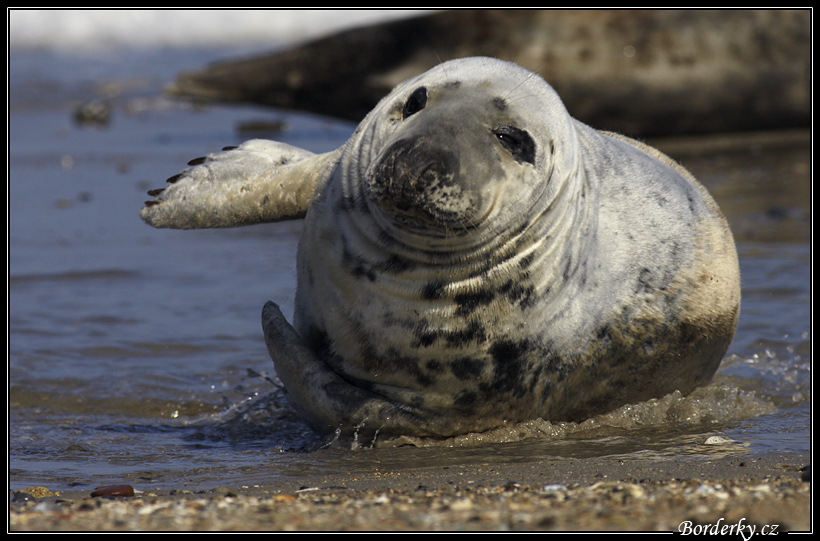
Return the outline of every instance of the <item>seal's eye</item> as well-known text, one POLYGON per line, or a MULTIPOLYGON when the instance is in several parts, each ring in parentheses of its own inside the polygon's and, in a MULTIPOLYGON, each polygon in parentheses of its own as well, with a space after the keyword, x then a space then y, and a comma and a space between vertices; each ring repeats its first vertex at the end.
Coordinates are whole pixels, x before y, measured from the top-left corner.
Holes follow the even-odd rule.
POLYGON ((502 146, 520 163, 526 162, 535 165, 535 143, 531 136, 525 131, 512 126, 501 126, 492 131, 502 146))
POLYGON ((416 113, 424 108, 427 103, 427 89, 424 87, 420 87, 413 92, 408 99, 403 109, 403 118, 406 118, 416 113))

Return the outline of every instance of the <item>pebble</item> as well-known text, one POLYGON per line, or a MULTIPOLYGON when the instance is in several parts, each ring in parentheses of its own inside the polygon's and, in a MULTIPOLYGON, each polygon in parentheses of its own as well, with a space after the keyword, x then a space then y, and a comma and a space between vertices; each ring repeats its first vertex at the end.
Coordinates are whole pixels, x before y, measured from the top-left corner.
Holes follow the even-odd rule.
POLYGON ((566 485, 560 484, 549 484, 543 486, 541 490, 544 492, 548 493, 563 492, 567 490, 566 485))
POLYGON ((36 504, 32 509, 35 512, 45 513, 48 512, 57 511, 61 509, 61 506, 55 502, 49 501, 43 501, 36 504))
POLYGON ((58 496, 60 492, 54 492, 47 488, 42 486, 33 486, 25 489, 24 492, 30 494, 36 498, 41 498, 54 496, 58 496))
POLYGON ((711 436, 707 438, 704 442, 705 445, 719 445, 731 443, 735 441, 725 436, 714 435, 716 436, 711 436))
POLYGON ((24 491, 15 491, 12 499, 10 500, 13 502, 19 502, 36 501, 35 497, 29 493, 24 491))
POLYGON ((135 494, 133 487, 129 485, 108 485, 110 486, 97 487, 97 489, 91 493, 91 497, 109 496, 116 497, 133 497, 135 494))
POLYGON ((73 116, 74 120, 78 125, 86 127, 103 127, 109 125, 111 118, 111 107, 106 101, 95 99, 83 103, 76 108, 73 116))
POLYGON ((474 505, 472 500, 468 498, 461 498, 450 503, 449 506, 451 510, 456 511, 464 511, 473 509, 474 505))

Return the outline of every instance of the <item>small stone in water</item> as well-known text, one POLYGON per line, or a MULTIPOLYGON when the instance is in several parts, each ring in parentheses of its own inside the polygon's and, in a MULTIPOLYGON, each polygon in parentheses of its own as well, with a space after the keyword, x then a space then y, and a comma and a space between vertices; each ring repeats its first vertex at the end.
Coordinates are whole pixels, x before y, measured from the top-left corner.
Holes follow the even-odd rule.
POLYGON ((130 485, 110 485, 108 486, 98 487, 95 491, 91 493, 91 497, 107 496, 122 497, 132 497, 135 495, 134 490, 130 485))

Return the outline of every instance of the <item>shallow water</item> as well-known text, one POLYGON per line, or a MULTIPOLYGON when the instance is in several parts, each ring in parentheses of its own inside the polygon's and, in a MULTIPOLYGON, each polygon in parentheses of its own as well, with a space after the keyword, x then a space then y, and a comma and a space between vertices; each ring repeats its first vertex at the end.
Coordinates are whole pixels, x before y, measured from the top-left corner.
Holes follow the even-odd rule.
POLYGON ((11 489, 40 483, 54 489, 127 482, 136 486, 195 487, 254 484, 306 473, 445 466, 462 463, 535 461, 543 457, 591 458, 602 456, 667 459, 791 451, 809 453, 811 388, 809 140, 790 141, 781 147, 753 146, 675 154, 712 192, 728 216, 737 238, 743 281, 743 306, 737 335, 714 383, 686 398, 674 396, 625 408, 578 425, 535 422, 444 442, 404 441, 418 447, 366 449, 324 448, 282 401, 262 339, 259 317, 263 301, 272 299, 290 314, 295 286, 295 253, 301 222, 212 231, 157 231, 143 224, 137 215, 147 189, 159 187, 191 158, 257 136, 275 138, 319 152, 335 149, 355 126, 314 116, 249 107, 195 107, 159 98, 159 88, 181 69, 202 65, 215 57, 210 51, 120 53, 86 58, 37 53, 14 53, 10 59, 9 228, 9 451, 11 489), (77 105, 93 97, 106 98, 112 106, 110 121, 103 125, 79 125, 71 118, 77 105), (288 124, 282 133, 258 133, 239 130, 244 123, 260 121, 288 124), (724 444, 704 445, 710 435, 726 436, 724 444))

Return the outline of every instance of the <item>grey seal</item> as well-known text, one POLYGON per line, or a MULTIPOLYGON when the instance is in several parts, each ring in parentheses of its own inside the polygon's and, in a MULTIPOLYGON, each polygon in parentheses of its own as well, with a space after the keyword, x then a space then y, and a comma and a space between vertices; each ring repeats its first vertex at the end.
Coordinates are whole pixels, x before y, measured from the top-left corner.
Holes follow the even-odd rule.
POLYGON ((277 142, 254 140, 194 161, 140 211, 143 219, 155 227, 226 227, 306 216, 299 248, 295 315, 291 326, 272 301, 263 306, 262 321, 267 348, 292 405, 321 434, 447 436, 486 430, 525 420, 573 421, 678 390, 687 393, 711 380, 732 339, 739 314, 740 294, 737 254, 730 229, 712 197, 686 170, 653 148, 619 135, 597 131, 570 117, 555 91, 542 78, 514 64, 490 58, 467 58, 447 62, 400 84, 371 111, 340 150, 316 155, 277 142))
POLYGON ((812 109, 812 19, 810 10, 698 10, 686 9, 634 10, 612 9, 580 10, 520 10, 456 9, 387 21, 347 30, 275 51, 228 60, 181 73, 168 89, 176 94, 199 99, 257 103, 288 109, 297 109, 359 121, 397 84, 448 59, 471 55, 496 56, 537 71, 553 86, 575 118, 594 126, 604 126, 642 137, 661 135, 719 133, 809 126, 812 109), (338 85, 344 79, 362 84, 338 85))

